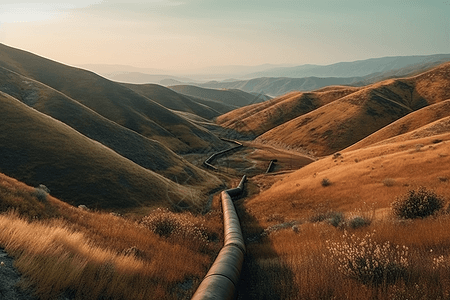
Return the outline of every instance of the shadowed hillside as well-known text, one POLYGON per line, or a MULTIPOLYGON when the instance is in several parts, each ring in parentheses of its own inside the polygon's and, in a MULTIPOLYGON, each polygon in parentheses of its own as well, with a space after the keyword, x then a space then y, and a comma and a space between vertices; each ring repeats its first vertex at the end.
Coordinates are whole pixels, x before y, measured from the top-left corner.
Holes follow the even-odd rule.
POLYGON ((223 144, 220 140, 203 128, 195 125, 159 104, 117 83, 110 81, 91 72, 66 66, 58 63, 32 54, 27 52, 8 47, 0 44, 0 65, 10 70, 38 81, 59 91, 103 116, 121 125, 150 138, 157 140, 177 152, 187 152, 201 150, 208 148, 220 148, 223 144))
POLYGON ((133 84, 123 84, 123 85, 136 92, 150 99, 151 99, 167 108, 178 111, 192 113, 206 119, 211 119, 221 114, 221 113, 210 107, 204 104, 200 103, 194 99, 177 93, 171 89, 155 84, 145 84, 141 85, 133 84))
POLYGON ((240 81, 210 82, 204 83, 198 85, 205 88, 216 89, 238 89, 250 93, 263 93, 274 97, 283 95, 295 91, 309 91, 332 85, 355 85, 364 80, 364 77, 337 78, 331 77, 324 78, 314 77, 294 78, 284 77, 263 77, 240 81))
POLYGON ((63 94, 34 80, 22 76, 4 68, 0 68, 0 90, 10 95, 28 105, 72 127, 84 135, 105 145, 125 157, 146 168, 156 172, 170 179, 182 182, 190 179, 190 184, 202 182, 206 176, 205 172, 195 167, 158 142, 147 138, 135 132, 107 119, 63 94))
MULTIPOLYGON (((0 172, 16 178, 30 185, 36 186, 41 183, 46 185, 56 197, 75 205, 84 204, 92 207, 126 209, 140 207, 167 206, 185 197, 186 193, 198 193, 188 188, 180 186, 169 180, 128 160, 105 146, 84 136, 70 127, 46 115, 40 113, 8 95, 0 92, 0 98, 3 116, 0 120, 0 137, 2 141, 0 148, 0 172)), ((214 178, 209 177, 209 182, 215 185, 214 178)))
POLYGON ((266 95, 256 95, 248 93, 238 89, 223 89, 219 90, 199 87, 190 85, 178 85, 174 86, 170 86, 171 89, 179 93, 195 97, 209 100, 218 101, 236 108, 248 105, 250 104, 262 102, 268 99, 266 95))

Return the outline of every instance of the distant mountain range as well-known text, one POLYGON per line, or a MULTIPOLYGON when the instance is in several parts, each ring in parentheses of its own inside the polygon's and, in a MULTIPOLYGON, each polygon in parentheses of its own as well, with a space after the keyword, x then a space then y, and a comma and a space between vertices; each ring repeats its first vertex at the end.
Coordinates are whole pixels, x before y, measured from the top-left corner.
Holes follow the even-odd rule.
POLYGON ((210 71, 210 75, 194 76, 186 75, 186 77, 166 75, 155 75, 149 74, 143 69, 124 67, 120 71, 120 66, 99 66, 91 65, 93 70, 102 70, 102 75, 114 81, 139 84, 148 83, 157 83, 165 86, 190 85, 212 89, 239 89, 246 92, 260 94, 266 94, 273 97, 282 95, 292 91, 302 91, 313 90, 332 85, 343 85, 362 86, 386 79, 410 76, 424 71, 445 62, 450 61, 450 53, 424 56, 404 56, 376 58, 351 62, 343 62, 324 66, 316 65, 304 65, 292 67, 274 67, 270 65, 264 65, 252 67, 235 66, 211 68, 202 70, 205 74, 210 71), (204 82, 206 78, 213 77, 222 72, 219 78, 228 78, 204 82), (251 73, 244 73, 252 69, 256 71, 251 73))
POLYGON ((450 61, 450 54, 436 54, 438 55, 416 56, 402 56, 375 58, 364 60, 360 60, 352 62, 342 62, 324 66, 316 65, 303 65, 294 67, 276 68, 260 72, 254 72, 245 76, 249 78, 268 77, 288 77, 292 78, 315 77, 363 77, 371 74, 388 72, 419 64, 438 62, 450 61))

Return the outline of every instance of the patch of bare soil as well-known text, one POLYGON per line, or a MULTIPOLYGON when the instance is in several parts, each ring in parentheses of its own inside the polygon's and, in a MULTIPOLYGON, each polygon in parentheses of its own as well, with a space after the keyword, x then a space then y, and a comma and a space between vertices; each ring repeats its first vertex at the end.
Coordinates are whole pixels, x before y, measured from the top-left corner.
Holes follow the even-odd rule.
POLYGON ((15 300, 37 300, 38 298, 32 296, 31 292, 22 290, 22 289, 16 285, 19 281, 21 276, 19 272, 14 268, 13 263, 13 258, 9 256, 3 249, 0 249, 0 299, 15 300))

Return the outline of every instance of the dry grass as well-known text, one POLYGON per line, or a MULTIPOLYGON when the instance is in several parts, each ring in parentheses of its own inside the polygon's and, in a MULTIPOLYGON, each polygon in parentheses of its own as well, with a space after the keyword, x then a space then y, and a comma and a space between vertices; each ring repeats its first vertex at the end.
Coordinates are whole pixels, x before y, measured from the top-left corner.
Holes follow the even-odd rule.
POLYGON ((448 299, 450 295, 450 255, 448 251, 450 244, 450 217, 445 211, 437 216, 414 220, 400 220, 393 217, 390 205, 396 198, 421 185, 433 190, 448 201, 450 197, 447 180, 439 179, 448 177, 449 153, 449 133, 402 140, 353 151, 342 151, 338 158, 331 156, 323 158, 289 174, 255 176, 250 184, 250 197, 240 204, 240 214, 248 244, 248 252, 244 268, 245 286, 241 288, 240 299, 448 299), (346 218, 335 225, 331 220, 342 212, 346 218), (334 183, 325 188, 321 184, 322 178, 328 178, 334 183), (368 272, 348 271, 358 267, 369 267, 368 272), (378 280, 372 279, 371 274, 378 274, 378 280), (318 222, 312 222, 313 217, 319 218, 318 222), (417 152, 417 144, 422 145, 417 152), (260 192, 256 187, 264 187, 260 192), (344 262, 351 260, 353 265, 344 262))
MULTIPOLYGON (((171 217, 179 221, 179 233, 172 235, 160 236, 138 222, 110 214, 87 211, 72 207, 50 196, 46 202, 39 202, 34 193, 34 189, 1 174, 0 183, 0 201, 3 210, 11 210, 0 215, 0 246, 4 247, 9 254, 15 257, 18 270, 25 276, 21 286, 33 288, 40 299, 54 299, 62 294, 77 299, 172 299, 189 298, 195 290, 221 246, 222 232, 222 221, 220 212, 215 210, 203 216, 196 216, 189 213, 178 214, 172 213, 171 217), (191 234, 183 235, 182 231, 201 233, 194 238, 191 234)), ((151 215, 161 214, 160 210, 154 210, 151 215)))
POLYGON ((450 224, 450 219, 447 215, 442 217, 406 222, 391 220, 378 221, 367 227, 354 230, 348 229, 349 234, 326 223, 305 223, 296 230, 289 228, 275 232, 248 247, 250 259, 247 268, 255 272, 252 282, 251 292, 244 290, 245 295, 253 299, 425 299, 447 299, 450 295, 450 255, 448 251, 450 244, 450 234, 447 229, 450 224), (372 278, 350 272, 347 260, 335 260, 333 255, 351 259, 356 266, 363 267, 365 262, 370 267, 369 262, 378 261, 384 265, 387 274, 381 273, 381 280, 374 282, 372 278), (394 262, 392 254, 404 269, 395 269, 388 264, 394 262), (365 246, 361 242, 368 243, 370 237, 371 247, 365 246), (347 237, 352 234, 358 237, 351 240, 347 237), (382 277, 393 273, 394 277, 382 277), (279 285, 274 288, 274 283, 279 285))

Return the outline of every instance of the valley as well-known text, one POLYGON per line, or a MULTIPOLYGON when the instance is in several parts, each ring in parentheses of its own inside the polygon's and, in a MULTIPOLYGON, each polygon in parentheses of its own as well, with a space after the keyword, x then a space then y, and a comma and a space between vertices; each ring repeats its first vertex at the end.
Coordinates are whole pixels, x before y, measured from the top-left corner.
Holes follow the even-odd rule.
POLYGON ((247 250, 238 287, 238 299, 445 299, 449 297, 450 235, 450 190, 450 63, 408 66, 407 76, 379 80, 354 85, 334 84, 304 91, 291 91, 273 98, 239 89, 215 89, 182 85, 167 87, 156 84, 136 84, 115 82, 85 70, 67 66, 0 43, 0 213, 0 245, 15 261, 15 266, 22 275, 20 286, 41 299, 190 299, 224 244, 223 219, 220 192, 236 186, 244 175, 248 178, 243 193, 234 200, 247 250), (410 206, 428 207, 431 198, 438 202, 429 215, 411 218, 398 217, 399 205, 413 198, 415 192, 425 197, 410 206), (236 147, 209 160, 213 154, 236 147))

